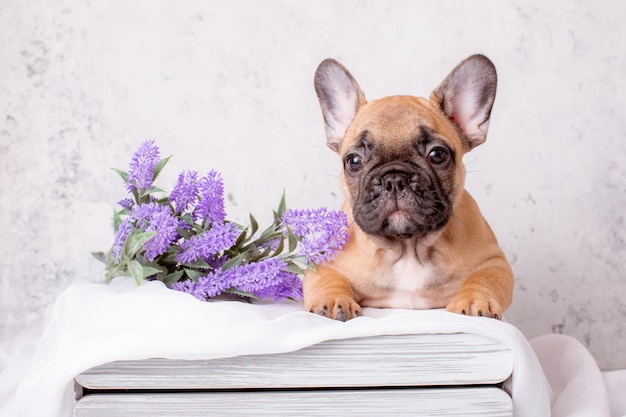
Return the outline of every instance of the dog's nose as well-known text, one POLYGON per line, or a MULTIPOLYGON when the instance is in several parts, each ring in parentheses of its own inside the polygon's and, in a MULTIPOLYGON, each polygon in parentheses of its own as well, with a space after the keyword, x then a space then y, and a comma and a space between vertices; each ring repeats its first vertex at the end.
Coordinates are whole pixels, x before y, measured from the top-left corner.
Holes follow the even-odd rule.
POLYGON ((382 182, 385 190, 385 192, 398 198, 402 196, 405 192, 408 186, 409 180, 406 174, 394 172, 385 175, 382 182))

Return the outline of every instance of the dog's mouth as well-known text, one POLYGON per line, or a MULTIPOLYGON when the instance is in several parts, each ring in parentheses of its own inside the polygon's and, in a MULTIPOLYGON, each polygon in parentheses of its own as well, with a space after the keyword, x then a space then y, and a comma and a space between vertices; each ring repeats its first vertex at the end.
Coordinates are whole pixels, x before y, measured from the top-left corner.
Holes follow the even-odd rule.
POLYGON ((387 236, 393 236, 402 239, 409 239, 415 236, 418 232, 419 228, 407 212, 400 210, 398 210, 383 220, 381 227, 383 234, 387 236))
POLYGON ((431 232, 441 229, 447 222, 450 216, 451 206, 449 197, 439 184, 436 178, 432 178, 428 173, 422 170, 413 171, 401 170, 388 170, 378 175, 373 175, 365 181, 353 208, 355 220, 364 232, 375 235, 381 235, 389 238, 406 239, 423 236, 431 232))

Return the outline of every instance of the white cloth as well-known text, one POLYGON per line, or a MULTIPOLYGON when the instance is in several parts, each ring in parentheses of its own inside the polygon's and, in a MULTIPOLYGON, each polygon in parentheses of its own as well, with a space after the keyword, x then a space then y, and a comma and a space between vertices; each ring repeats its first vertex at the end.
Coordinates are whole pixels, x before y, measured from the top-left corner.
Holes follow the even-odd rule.
MULTIPOLYGON (((390 334, 449 333, 467 332, 487 336, 503 342, 513 350, 515 358, 512 386, 515 417, 539 417, 550 415, 551 389, 532 347, 514 326, 493 319, 467 317, 436 310, 425 311, 365 309, 365 316, 342 323, 304 312, 300 303, 256 304, 223 301, 201 302, 189 295, 169 290, 160 282, 149 282, 137 288, 130 280, 118 279, 111 285, 91 283, 74 284, 65 291, 48 311, 45 326, 35 349, 26 347, 19 353, 13 352, 13 358, 20 359, 7 364, 5 357, 4 370, 0 375, 0 417, 66 417, 70 415, 74 400, 72 379, 78 374, 90 368, 110 361, 140 359, 152 357, 206 359, 252 354, 270 354, 296 350, 325 340, 390 334)), ((598 408, 602 414, 557 414, 564 417, 572 415, 608 416, 606 401, 598 408)), ((552 401, 559 404, 560 392, 554 391, 552 401)), ((563 388, 552 383, 552 390, 563 388)), ((592 410, 586 402, 584 410, 592 410)), ((599 402, 601 395, 592 397, 599 402)))

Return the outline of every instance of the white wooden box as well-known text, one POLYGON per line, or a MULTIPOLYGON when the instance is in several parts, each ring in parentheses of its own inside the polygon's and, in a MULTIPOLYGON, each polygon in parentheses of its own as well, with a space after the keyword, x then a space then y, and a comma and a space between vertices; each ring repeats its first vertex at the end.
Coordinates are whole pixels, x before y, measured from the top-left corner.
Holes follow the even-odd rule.
POLYGON ((119 361, 92 368, 76 377, 76 402, 73 415, 77 417, 130 416, 412 416, 513 416, 513 406, 508 387, 513 370, 513 354, 507 346, 493 339, 473 334, 460 333, 456 334, 431 334, 369 337, 327 341, 298 351, 271 355, 256 355, 208 360, 149 359, 138 361, 119 361))

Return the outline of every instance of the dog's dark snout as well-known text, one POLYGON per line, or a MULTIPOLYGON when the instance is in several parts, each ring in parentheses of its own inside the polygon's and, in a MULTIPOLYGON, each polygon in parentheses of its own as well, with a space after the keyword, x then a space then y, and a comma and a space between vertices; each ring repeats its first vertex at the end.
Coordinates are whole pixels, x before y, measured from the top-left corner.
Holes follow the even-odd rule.
POLYGON ((382 182, 384 186, 386 192, 397 197, 403 195, 407 188, 409 183, 409 179, 407 175, 402 173, 393 172, 385 175, 382 182))

